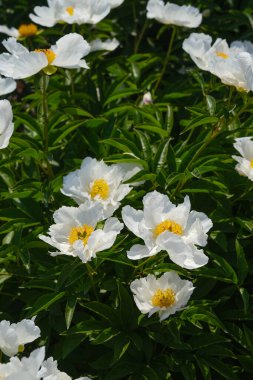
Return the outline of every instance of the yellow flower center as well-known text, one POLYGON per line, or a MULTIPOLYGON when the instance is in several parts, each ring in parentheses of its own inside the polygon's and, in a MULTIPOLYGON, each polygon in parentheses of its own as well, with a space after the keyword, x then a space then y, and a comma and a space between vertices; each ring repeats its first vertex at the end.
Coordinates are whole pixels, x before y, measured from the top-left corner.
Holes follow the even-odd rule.
POLYGON ((158 307, 162 308, 163 307, 167 307, 171 306, 176 303, 175 292, 170 288, 165 289, 167 290, 157 289, 156 291, 152 297, 152 304, 154 307, 158 307))
POLYGON ((66 12, 71 16, 73 16, 74 12, 74 7, 71 6, 66 8, 66 12))
POLYGON ((216 52, 216 54, 219 58, 220 57, 224 59, 228 59, 229 57, 229 55, 223 52, 216 52))
POLYGON ((51 65, 54 60, 55 60, 56 56, 56 55, 52 50, 48 49, 35 49, 35 52, 41 53, 41 52, 45 54, 47 58, 48 62, 48 65, 51 65))
POLYGON ((90 193, 91 197, 94 198, 97 196, 98 196, 104 200, 108 198, 110 190, 108 183, 103 179, 98 179, 96 180, 95 180, 91 188, 90 193))
POLYGON ((253 167, 253 158, 250 162, 250 165, 252 169, 253 167))
POLYGON ((154 232, 155 237, 157 237, 162 233, 166 231, 169 231, 173 233, 178 235, 182 235, 183 233, 183 229, 181 225, 171 220, 166 220, 162 222, 155 227, 153 232, 154 232))
POLYGON ((73 227, 70 232, 68 240, 70 244, 74 244, 77 240, 82 240, 84 246, 86 245, 88 240, 90 236, 94 230, 95 229, 91 226, 84 224, 83 226, 73 227))
POLYGON ((32 23, 28 24, 21 24, 19 28, 18 29, 19 35, 22 37, 28 37, 36 35, 38 31, 38 29, 36 25, 32 23))

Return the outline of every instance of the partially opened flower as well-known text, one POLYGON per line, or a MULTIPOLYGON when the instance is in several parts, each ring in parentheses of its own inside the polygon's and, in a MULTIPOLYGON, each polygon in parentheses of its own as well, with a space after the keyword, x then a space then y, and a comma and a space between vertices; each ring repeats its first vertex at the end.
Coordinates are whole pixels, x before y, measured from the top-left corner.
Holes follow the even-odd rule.
POLYGON ((155 313, 158 312, 161 321, 167 318, 185 306, 189 300, 194 289, 192 282, 185 280, 181 280, 179 276, 175 272, 171 271, 163 274, 160 278, 156 278, 155 276, 150 274, 146 277, 135 280, 130 284, 131 291, 133 292, 136 305, 143 314, 148 314, 149 317, 155 313))
POLYGON ((55 224, 50 227, 48 232, 49 237, 40 234, 39 238, 49 244, 55 247, 59 251, 51 253, 52 256, 63 254, 75 257, 78 257, 85 263, 95 257, 96 257, 96 253, 110 248, 114 243, 117 236, 123 227, 123 224, 119 222, 117 218, 110 218, 106 220, 103 229, 97 228, 98 223, 104 220, 103 209, 102 205, 98 203, 92 203, 88 202, 78 207, 62 207, 54 213, 53 217, 54 217, 55 224))
POLYGON ((160 22, 164 24, 171 25, 176 25, 191 28, 197 27, 201 24, 202 20, 202 16, 198 9, 194 7, 190 6, 179 6, 173 3, 169 3, 169 2, 165 4, 162 0, 149 0, 147 6, 147 18, 151 19, 155 19, 160 22))
POLYGON ((50 47, 50 49, 37 49, 31 52, 24 46, 17 42, 15 38, 9 38, 2 43, 9 52, 0 54, 0 73, 5 76, 15 79, 20 79, 29 77, 43 70, 48 74, 55 72, 57 67, 72 69, 79 68, 88 68, 86 61, 82 58, 90 52, 90 45, 85 41, 81 35, 74 33, 70 33, 59 39, 56 44, 50 47))
POLYGON ((211 220, 203 213, 194 211, 190 211, 190 201, 188 196, 186 196, 183 203, 177 206, 171 203, 167 196, 154 191, 146 195, 143 199, 144 210, 136 210, 129 206, 123 207, 122 213, 122 217, 125 224, 134 234, 144 240, 145 245, 136 244, 127 252, 127 256, 131 259, 135 260, 152 256, 163 250, 167 251, 171 260, 179 266, 189 269, 194 269, 207 264, 208 258, 198 246, 205 246, 207 243, 207 233, 212 226, 211 220))
POLYGON ((241 156, 232 156, 238 163, 236 166, 236 170, 237 170, 239 174, 248 177, 252 182, 253 180, 253 143, 252 139, 253 137, 245 137, 241 138, 238 138, 234 141, 236 141, 233 145, 235 149, 239 152, 241 156))
POLYGON ((70 173, 63 178, 63 184, 62 193, 70 197, 80 204, 88 200, 96 203, 100 203, 103 207, 105 217, 111 216, 116 209, 120 206, 120 201, 131 191, 132 187, 128 184, 121 183, 131 178, 127 176, 130 172, 132 176, 141 169, 134 165, 119 165, 115 164, 110 166, 106 165, 103 161, 98 161, 90 157, 86 157, 83 161, 80 169, 70 173))
POLYGON ((4 320, 0 322, 0 349, 5 355, 12 356, 16 355, 20 351, 22 352, 25 344, 32 342, 40 336, 40 329, 36 326, 34 322, 34 318, 30 320, 29 319, 25 319, 17 323, 10 324, 9 321, 4 320))
POLYGON ((8 28, 8 27, 4 25, 0 25, 0 33, 6 34, 7 35, 11 37, 18 38, 16 39, 34 36, 38 33, 38 28, 35 24, 31 23, 29 24, 21 24, 19 28, 17 29, 13 27, 12 28, 8 28))
POLYGON ((119 45, 119 41, 115 38, 111 39, 108 39, 104 41, 97 39, 90 42, 91 52, 103 50, 108 51, 114 51, 119 45))
POLYGON ((230 47, 225 40, 218 38, 212 46, 212 38, 208 35, 201 33, 192 33, 183 43, 183 49, 187 52, 198 67, 203 70, 208 71, 220 78, 223 83, 234 86, 239 90, 244 90, 246 91, 253 90, 253 74, 252 70, 253 58, 253 44, 248 41, 240 42, 242 41, 236 41, 232 43, 230 47))
POLYGON ((32 21, 37 24, 42 25, 47 27, 51 27, 58 23, 64 22, 70 24, 76 23, 77 24, 96 24, 106 17, 110 11, 111 8, 107 0, 48 0, 48 6, 36 6, 34 9, 34 13, 29 15, 32 21))
POLYGON ((16 82, 11 78, 4 78, 0 76, 0 96, 2 96, 8 94, 12 92, 16 89, 16 82))
POLYGON ((9 143, 10 137, 12 136, 14 129, 12 108, 10 102, 7 100, 0 100, 0 149, 3 149, 7 147, 9 143))
POLYGON ((31 353, 29 357, 24 357, 20 360, 18 357, 12 357, 8 363, 4 364, 0 364, 0 379, 7 380, 32 380, 41 379, 40 372, 40 368, 45 356, 45 346, 35 350, 31 353))

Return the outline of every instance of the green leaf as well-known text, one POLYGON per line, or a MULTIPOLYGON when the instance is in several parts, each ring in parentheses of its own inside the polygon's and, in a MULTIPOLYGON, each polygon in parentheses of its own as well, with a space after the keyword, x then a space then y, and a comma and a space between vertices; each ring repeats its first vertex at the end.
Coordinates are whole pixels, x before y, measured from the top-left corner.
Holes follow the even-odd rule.
POLYGON ((65 294, 65 292, 61 292, 57 294, 53 293, 45 294, 37 299, 33 306, 28 312, 28 317, 30 317, 38 314, 40 311, 48 309, 49 307, 59 301, 65 294))

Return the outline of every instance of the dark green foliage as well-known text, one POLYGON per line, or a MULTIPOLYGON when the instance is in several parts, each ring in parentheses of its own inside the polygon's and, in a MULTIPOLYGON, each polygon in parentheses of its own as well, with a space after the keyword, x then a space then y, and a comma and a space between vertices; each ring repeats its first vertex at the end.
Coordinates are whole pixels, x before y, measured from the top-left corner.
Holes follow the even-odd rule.
MULTIPOLYGON (((48 151, 45 147, 41 116, 42 98, 39 75, 19 84, 21 91, 9 96, 14 110, 15 132, 7 149, 1 151, 0 176, 1 210, 0 287, 1 318, 16 322, 25 317, 37 316, 36 322, 42 331, 41 345, 46 343, 48 354, 59 360, 59 367, 75 378, 85 374, 95 379, 163 380, 168 379, 251 380, 253 371, 253 314, 252 283, 253 261, 252 182, 235 171, 233 142, 235 137, 252 136, 253 108, 252 96, 232 91, 210 74, 197 69, 181 47, 183 40, 191 33, 186 29, 180 29, 163 79, 153 98, 154 104, 141 106, 142 97, 147 90, 152 90, 161 72, 171 30, 155 21, 148 21, 142 40, 138 40, 145 21, 146 1, 125 0, 124 4, 115 10, 95 28, 82 26, 76 30, 89 40, 115 34, 121 43, 120 48, 109 54, 93 53, 88 59, 90 71, 59 71, 50 78, 47 88, 49 113, 48 126, 48 151), (63 205, 76 205, 60 193, 63 176, 79 167, 81 162, 87 156, 103 159, 108 163, 131 162, 143 165, 143 170, 134 178, 146 182, 133 190, 122 202, 140 209, 142 197, 149 191, 157 190, 168 195, 173 202, 179 203, 189 193, 193 209, 206 213, 214 223, 206 250, 210 260, 208 265, 196 270, 188 271, 173 264, 166 253, 159 253, 150 260, 130 261, 125 253, 133 245, 133 235, 125 228, 112 249, 98 254, 88 265, 82 264, 80 260, 62 256, 50 257, 50 247, 38 239, 38 234, 46 232, 52 221, 52 213, 63 205), (161 274, 172 269, 195 284, 195 290, 187 308, 161 323, 158 318, 141 315, 134 302, 128 285, 135 279, 150 273, 161 274)), ((250 39, 252 34, 252 2, 199 0, 191 3, 203 10, 210 9, 210 16, 205 18, 198 31, 225 38, 229 41, 250 39)), ((1 25, 18 26, 39 1, 4 1, 0 3, 13 11, 0 15, 1 25)), ((46 30, 32 41, 33 46, 47 46, 61 35, 71 31, 71 26, 58 25, 50 30, 46 30)), ((122 217, 118 209, 115 216, 122 217)))

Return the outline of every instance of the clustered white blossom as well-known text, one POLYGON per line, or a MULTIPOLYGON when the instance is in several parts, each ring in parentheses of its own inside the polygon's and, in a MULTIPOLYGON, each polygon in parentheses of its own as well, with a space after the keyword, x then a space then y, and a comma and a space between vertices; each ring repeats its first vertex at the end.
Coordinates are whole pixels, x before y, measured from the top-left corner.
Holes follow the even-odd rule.
MULTIPOLYGON (((6 355, 10 357, 9 362, 5 363, 0 363, 0 379, 5 380, 71 380, 71 377, 64 372, 59 371, 57 367, 57 361, 54 361, 52 357, 45 360, 45 346, 34 350, 28 357, 24 356, 20 359, 16 354, 24 352, 24 345, 32 342, 40 336, 40 330, 38 326, 36 326, 34 322, 35 318, 30 319, 25 319, 17 323, 12 324, 8 321, 4 320, 0 321, 0 350, 6 355)), ((75 380, 91 380, 87 377, 82 377, 75 380)))
POLYGON ((198 67, 203 70, 208 71, 220 78, 223 83, 229 85, 234 86, 239 90, 249 91, 253 89, 253 44, 249 41, 235 41, 229 46, 225 39, 218 38, 212 45, 212 37, 202 33, 192 33, 183 43, 183 49, 187 52, 198 67))

